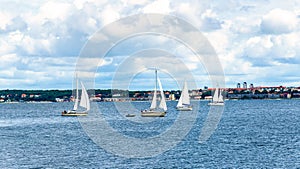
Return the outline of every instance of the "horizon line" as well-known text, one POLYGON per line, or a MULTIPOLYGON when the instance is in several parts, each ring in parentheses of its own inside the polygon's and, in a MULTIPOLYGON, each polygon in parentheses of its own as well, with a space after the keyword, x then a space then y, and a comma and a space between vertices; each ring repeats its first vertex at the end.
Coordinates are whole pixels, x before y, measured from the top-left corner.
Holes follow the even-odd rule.
MULTIPOLYGON (((239 87, 230 87, 220 88, 223 89, 247 89, 264 88, 276 88, 280 87, 285 88, 300 88, 300 86, 285 86, 279 85, 277 86, 261 86, 242 88, 244 87, 237 88, 239 87)), ((60 91, 65 90, 73 90, 76 88, 70 89, 59 89, 55 88, 43 89, 12 89, 6 88, 8 89, 0 89, 0 91, 11 90, 23 90, 27 91, 34 90, 43 90, 41 91, 58 90, 60 91)), ((154 89, 140 89, 136 90, 122 89, 103 88, 98 88, 96 89, 87 89, 90 90, 117 90, 134 91, 151 91, 154 89)), ((166 91, 175 91, 180 90, 182 89, 163 89, 166 91)), ((199 88, 195 89, 188 89, 191 90, 195 90, 204 89, 206 88, 199 88)), ((206 86, 209 87, 206 89, 214 89, 217 87, 210 87, 206 86)))

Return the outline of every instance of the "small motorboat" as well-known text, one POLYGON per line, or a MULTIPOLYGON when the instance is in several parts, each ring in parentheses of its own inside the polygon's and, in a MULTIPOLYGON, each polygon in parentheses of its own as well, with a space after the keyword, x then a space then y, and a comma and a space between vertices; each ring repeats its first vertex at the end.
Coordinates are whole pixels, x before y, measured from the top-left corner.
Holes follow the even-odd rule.
POLYGON ((126 117, 135 117, 137 115, 133 114, 126 114, 126 117))

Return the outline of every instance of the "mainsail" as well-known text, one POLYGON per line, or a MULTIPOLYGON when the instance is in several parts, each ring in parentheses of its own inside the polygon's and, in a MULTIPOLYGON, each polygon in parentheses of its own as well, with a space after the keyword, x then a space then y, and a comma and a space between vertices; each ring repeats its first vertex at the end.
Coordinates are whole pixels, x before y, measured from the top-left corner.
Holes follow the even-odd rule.
POLYGON ((212 101, 213 99, 213 102, 218 102, 219 100, 219 89, 217 88, 216 87, 213 97, 212 101))
POLYGON ((187 82, 185 81, 182 91, 181 95, 178 102, 177 107, 180 107, 184 105, 190 105, 190 100, 187 86, 187 82))
POLYGON ((73 109, 75 112, 78 108, 78 103, 79 99, 78 101, 79 94, 78 87, 78 79, 76 79, 76 90, 75 103, 73 109))
POLYGON ((157 77, 158 82, 160 90, 161 97, 161 101, 159 107, 159 108, 163 109, 165 112, 167 109, 167 107, 165 98, 162 86, 160 79, 157 77))
POLYGON ((81 81, 82 92, 81 95, 80 106, 83 107, 87 109, 86 111, 90 110, 90 104, 88 95, 86 90, 85 87, 81 81))
POLYGON ((156 73, 155 80, 155 87, 153 95, 152 104, 151 102, 150 110, 153 110, 159 108, 163 109, 165 112, 167 109, 167 107, 165 98, 161 82, 158 76, 157 75, 157 70, 155 70, 155 75, 156 73), (160 92, 161 98, 161 100, 159 105, 157 108, 157 84, 158 84, 160 92))
POLYGON ((156 108, 157 104, 157 90, 155 86, 155 90, 154 90, 152 102, 150 108, 152 110, 156 108))

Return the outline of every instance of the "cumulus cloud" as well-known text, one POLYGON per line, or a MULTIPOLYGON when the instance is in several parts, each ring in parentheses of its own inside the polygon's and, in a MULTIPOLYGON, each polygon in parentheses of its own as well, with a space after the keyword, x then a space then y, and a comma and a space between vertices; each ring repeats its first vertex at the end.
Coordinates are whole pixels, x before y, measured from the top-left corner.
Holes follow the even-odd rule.
POLYGON ((300 57, 299 56, 300 54, 298 49, 300 46, 300 41, 295 37, 299 37, 299 33, 292 33, 294 34, 274 35, 265 35, 253 37, 251 38, 245 43, 243 55, 244 55, 246 59, 252 62, 254 66, 268 66, 276 64, 299 64, 300 57))
POLYGON ((223 24, 223 22, 219 20, 219 19, 216 14, 217 13, 215 13, 210 9, 208 10, 207 10, 201 15, 202 23, 201 30, 206 31, 213 31, 217 29, 220 29, 222 24, 223 24))
POLYGON ((262 56, 266 56, 269 50, 272 48, 273 44, 271 41, 270 36, 264 36, 262 37, 253 37, 251 38, 246 42, 245 53, 248 57, 253 58, 260 58, 262 56))
MULTIPOLYGON (((71 78, 75 67, 76 58, 80 53, 81 49, 89 38, 98 30, 104 26, 126 16, 142 13, 158 13, 174 15, 184 19, 192 24, 198 29, 204 33, 215 49, 227 74, 227 83, 232 84, 243 79, 262 81, 267 78, 276 79, 272 74, 276 70, 280 70, 282 76, 289 77, 289 82, 299 77, 291 74, 299 70, 300 54, 299 4, 289 1, 275 0, 271 2, 267 1, 199 1, 189 0, 185 1, 179 0, 172 1, 166 0, 156 0, 152 2, 147 1, 125 0, 114 2, 106 1, 85 0, 65 1, 60 0, 56 1, 34 1, 30 2, 24 1, 0 1, 0 75, 1 88, 7 88, 11 85, 17 88, 24 84, 24 88, 36 85, 44 86, 48 83, 55 86, 54 81, 59 80, 52 75, 66 79, 64 84, 59 84, 60 88, 70 88, 72 82, 71 78), (29 79, 40 75, 41 79, 29 79), (265 75, 256 75, 263 71, 265 75), (69 60, 74 64, 68 63, 69 60)), ((142 43, 127 43, 113 51, 111 55, 128 55, 146 45, 142 43)), ((153 41, 149 39, 147 47, 160 46, 172 50, 170 41, 159 39, 153 41)), ((113 60, 102 65, 110 76, 112 71, 111 67, 115 68, 118 64, 113 60)), ((184 60, 192 70, 199 70, 198 60, 184 60)), ((173 50, 179 55, 189 54, 179 48, 173 50)), ((129 30, 116 28, 109 31, 123 33, 129 30)), ((195 73, 199 80, 203 78, 205 73, 195 73)), ((190 39, 193 39, 193 34, 189 34, 190 39)), ((100 75, 103 77, 108 79, 107 75, 100 75)), ((267 80, 269 84, 273 80, 267 80)))
POLYGON ((170 7, 170 2, 167 0, 157 0, 151 3, 146 5, 143 9, 144 12, 147 13, 154 13, 169 14, 171 10, 170 7))
POLYGON ((6 39, 0 39, 0 56, 3 55, 11 53, 15 50, 16 46, 14 44, 10 44, 7 40, 6 42, 6 39))
POLYGON ((19 62, 20 58, 20 57, 15 54, 8 54, 4 55, 1 55, 0 57, 0 61, 1 59, 0 65, 2 69, 6 69, 13 66, 14 65, 19 62))
POLYGON ((101 15, 102 15, 102 21, 103 25, 105 25, 109 23, 113 22, 120 18, 120 16, 119 12, 114 9, 115 8, 110 5, 108 5, 103 11, 101 15))
POLYGON ((41 56, 39 57, 34 56, 28 57, 22 57, 15 54, 9 54, 0 56, 0 68, 0 83, 0 88, 24 89, 45 89, 43 88, 52 89, 62 89, 66 88, 66 81, 72 82, 72 78, 75 65, 76 58, 72 57, 65 57, 61 58, 41 56))
POLYGON ((6 27, 12 23, 13 16, 10 14, 6 12, 0 12, 0 21, 1 19, 0 26, 0 30, 2 31, 4 31, 8 28, 6 27))
POLYGON ((261 24, 261 31, 267 34, 276 34, 289 33, 295 30, 297 26, 298 22, 298 19, 296 14, 290 11, 279 9, 273 9, 263 17, 261 24))
MULTIPOLYGON (((236 13, 234 8, 231 9, 230 15, 219 8, 220 12, 215 10, 216 15, 221 18, 224 22, 221 29, 205 33, 215 48, 222 62, 226 77, 226 82, 228 85, 235 86, 237 82, 247 81, 259 85, 277 85, 281 84, 285 81, 289 84, 293 85, 299 81, 295 76, 295 69, 299 70, 300 58, 299 47, 300 44, 298 39, 300 30, 297 25, 299 21, 297 17, 299 14, 296 9, 295 4, 283 3, 280 5, 281 9, 278 9, 279 5, 276 6, 276 2, 272 3, 265 2, 265 5, 253 2, 250 8, 235 7, 240 12, 236 13), (281 13, 279 18, 275 13, 281 13), (268 4, 268 9, 264 6, 268 4)), ((245 2, 241 6, 247 6, 245 2)))

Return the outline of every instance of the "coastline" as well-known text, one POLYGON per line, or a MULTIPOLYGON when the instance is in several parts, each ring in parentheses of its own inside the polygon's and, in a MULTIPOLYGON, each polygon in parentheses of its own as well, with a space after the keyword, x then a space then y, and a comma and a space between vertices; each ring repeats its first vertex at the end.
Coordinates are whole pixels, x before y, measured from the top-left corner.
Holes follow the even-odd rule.
MULTIPOLYGON (((222 89, 222 95, 225 100, 248 100, 255 99, 262 100, 269 99, 267 100, 284 99, 300 99, 300 87, 284 87, 280 86, 278 87, 267 87, 245 88, 226 88, 222 89)), ((40 103, 57 102, 73 102, 74 100, 73 94, 72 90, 8 90, 0 90, 0 103, 7 103, 30 102, 34 103, 38 102, 40 103)), ((90 100, 94 102, 121 102, 132 101, 136 102, 141 101, 148 101, 152 99, 153 91, 138 91, 118 90, 114 89, 110 90, 106 89, 98 89, 94 90, 88 90, 90 100)), ((206 88, 200 89, 189 90, 189 95, 192 100, 204 101, 212 99, 212 95, 215 89, 213 88, 206 88)), ((171 100, 175 101, 179 99, 181 92, 180 90, 166 90, 164 92, 167 101, 171 100)))

